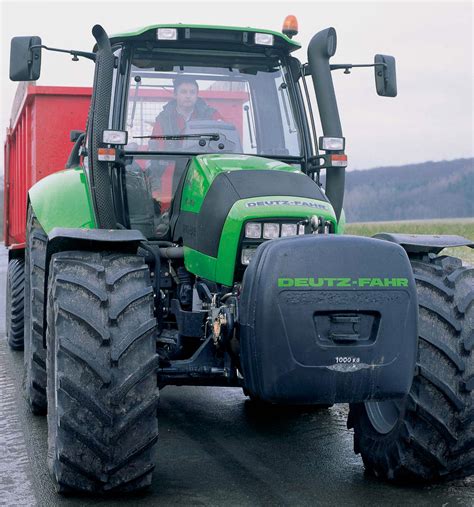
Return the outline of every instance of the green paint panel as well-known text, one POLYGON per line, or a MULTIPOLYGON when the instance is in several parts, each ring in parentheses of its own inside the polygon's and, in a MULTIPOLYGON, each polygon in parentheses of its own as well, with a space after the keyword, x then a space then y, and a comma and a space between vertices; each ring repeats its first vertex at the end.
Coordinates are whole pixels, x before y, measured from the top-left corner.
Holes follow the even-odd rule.
POLYGON ((341 212, 341 214, 339 219, 337 231, 338 234, 344 234, 345 229, 346 225, 346 218, 344 209, 342 207, 341 212))
POLYGON ((146 32, 160 28, 174 28, 181 29, 185 28, 198 29, 206 29, 220 31, 225 30, 225 31, 248 32, 255 32, 271 34, 279 38, 286 43, 289 51, 293 51, 301 47, 300 43, 291 39, 282 33, 280 32, 264 29, 245 27, 238 27, 214 25, 184 24, 158 24, 147 26, 134 31, 121 33, 112 35, 110 38, 113 43, 121 41, 125 39, 138 37, 146 32))
POLYGON ((79 167, 54 173, 37 182, 29 191, 29 199, 38 220, 47 234, 55 227, 76 228, 97 228, 87 178, 83 168, 79 167))
POLYGON ((185 266, 188 271, 208 280, 215 281, 215 274, 217 259, 213 257, 206 255, 191 248, 184 246, 184 256, 185 266))
POLYGON ((282 162, 255 156, 230 154, 226 155, 222 154, 208 154, 194 157, 191 162, 191 167, 188 171, 183 190, 183 194, 181 204, 181 210, 198 213, 209 188, 213 181, 220 173, 233 171, 250 170, 272 170, 297 172, 301 171, 297 168, 282 162))
MULTIPOLYGON (((255 198, 239 200, 233 205, 225 222, 220 240, 217 259, 185 247, 184 252, 186 269, 196 275, 231 287, 234 281, 234 274, 236 262, 241 262, 236 258, 239 247, 239 243, 244 222, 253 219, 280 219, 284 218, 302 220, 316 214, 336 223, 334 210, 330 204, 322 201, 307 199, 305 201, 325 206, 325 209, 306 208, 302 206, 293 206, 283 205, 255 207, 250 208, 245 205, 250 202, 255 202, 255 198)), ((291 201, 296 198, 285 196, 267 196, 259 200, 280 200, 287 199, 291 201)), ((340 232, 336 225, 336 233, 340 232)))

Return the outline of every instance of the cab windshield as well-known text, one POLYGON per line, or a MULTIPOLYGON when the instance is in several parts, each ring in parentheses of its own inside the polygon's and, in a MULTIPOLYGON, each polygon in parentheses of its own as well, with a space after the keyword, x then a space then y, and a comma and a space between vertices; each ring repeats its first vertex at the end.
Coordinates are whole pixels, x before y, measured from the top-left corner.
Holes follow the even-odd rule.
POLYGON ((133 54, 127 106, 126 125, 129 135, 128 150, 196 153, 219 152, 289 157, 301 157, 301 144, 284 71, 280 60, 253 54, 228 54, 224 57, 222 52, 195 52, 168 53, 163 50, 136 48, 133 54))

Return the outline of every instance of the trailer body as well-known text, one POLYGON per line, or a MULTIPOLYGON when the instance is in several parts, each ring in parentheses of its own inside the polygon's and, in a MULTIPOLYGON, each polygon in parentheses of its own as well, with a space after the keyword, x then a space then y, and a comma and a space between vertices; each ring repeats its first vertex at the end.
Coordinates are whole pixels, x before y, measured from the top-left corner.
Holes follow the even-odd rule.
POLYGON ((5 144, 4 240, 5 246, 15 249, 24 248, 27 201, 27 194, 30 187, 43 178, 53 173, 64 169, 71 147, 69 136, 71 130, 85 130, 92 89, 88 87, 72 87, 38 86, 30 84, 26 86, 20 86, 13 106, 10 125, 8 129, 5 144))
MULTIPOLYGON (((6 246, 13 250, 24 249, 28 193, 33 185, 47 176, 65 169, 65 165, 72 147, 70 136, 71 130, 85 130, 93 88, 85 87, 39 86, 22 82, 18 88, 12 110, 10 125, 8 129, 4 148, 5 164, 4 219, 4 241, 6 246)), ((228 91, 212 90, 203 93, 210 105, 216 107, 242 131, 242 107, 248 98, 245 93, 228 91)), ((139 93, 137 98, 141 108, 147 110, 151 123, 166 102, 172 99, 172 92, 162 90, 158 93, 139 93)), ((94 220, 88 220, 92 206, 90 202, 76 210, 88 218, 73 224, 88 227, 93 226, 94 220)), ((89 192, 80 193, 80 203, 86 203, 89 192)), ((71 176, 65 182, 59 181, 59 185, 71 186, 71 176)), ((57 181, 50 181, 56 197, 57 181)), ((72 174, 72 180, 77 181, 79 176, 72 174)), ((47 223, 42 223, 43 228, 50 229, 47 223)), ((74 226, 66 223, 59 225, 74 226)))

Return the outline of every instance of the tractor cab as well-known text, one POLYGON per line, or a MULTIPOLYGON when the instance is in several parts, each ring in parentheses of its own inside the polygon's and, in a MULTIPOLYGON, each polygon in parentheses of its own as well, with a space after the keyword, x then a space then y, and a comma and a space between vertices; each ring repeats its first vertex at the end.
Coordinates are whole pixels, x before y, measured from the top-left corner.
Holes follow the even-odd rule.
POLYGON ((242 156, 261 157, 283 161, 302 171, 305 163, 313 154, 307 141, 309 129, 302 105, 302 95, 298 83, 301 73, 289 53, 299 46, 283 35, 269 32, 252 32, 246 29, 156 26, 136 35, 112 38, 112 49, 120 62, 115 71, 115 97, 122 97, 119 107, 112 108, 118 118, 111 118, 116 128, 127 132, 128 141, 124 148, 125 199, 123 203, 125 210, 118 210, 127 226, 138 229, 149 239, 172 240, 171 215, 180 213, 176 201, 181 199, 186 172, 193 157, 212 153, 220 155, 223 167, 242 156))

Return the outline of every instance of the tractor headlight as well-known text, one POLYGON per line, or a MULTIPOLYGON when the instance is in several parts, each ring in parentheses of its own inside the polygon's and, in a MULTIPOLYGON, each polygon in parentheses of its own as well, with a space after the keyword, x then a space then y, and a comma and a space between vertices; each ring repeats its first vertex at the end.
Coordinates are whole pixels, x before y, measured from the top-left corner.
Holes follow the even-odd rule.
POLYGON ((260 239, 261 237, 261 230, 262 228, 261 223, 250 222, 245 225, 245 236, 246 238, 255 239, 260 239))
POLYGON ((177 40, 178 36, 177 35, 177 29, 175 28, 158 28, 156 33, 158 41, 159 40, 177 40))
POLYGON ((128 141, 128 131, 110 130, 103 130, 103 143, 107 144, 120 145, 126 145, 128 141))
POLYGON ((256 251, 256 248, 243 248, 241 254, 241 263, 244 265, 248 265, 256 251))
POLYGON ((297 234, 297 225, 295 224, 282 224, 281 231, 281 237, 296 236, 297 234))
POLYGON ((321 150, 332 151, 343 151, 345 148, 345 138, 341 137, 342 138, 336 137, 319 137, 319 147, 321 150))
POLYGON ((274 239, 279 237, 280 229, 280 228, 279 224, 275 223, 265 223, 263 229, 263 238, 266 239, 274 239))
POLYGON ((261 45, 272 46, 274 42, 274 38, 272 34, 264 33, 255 33, 255 44, 261 45))

